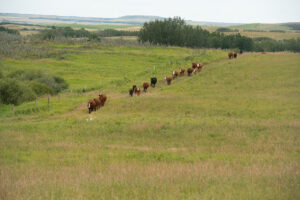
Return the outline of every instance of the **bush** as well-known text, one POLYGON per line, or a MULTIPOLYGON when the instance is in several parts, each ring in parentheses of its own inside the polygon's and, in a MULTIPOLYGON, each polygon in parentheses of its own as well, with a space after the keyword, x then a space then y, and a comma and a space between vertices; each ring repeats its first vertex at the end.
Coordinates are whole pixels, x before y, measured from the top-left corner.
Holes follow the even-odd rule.
POLYGON ((41 91, 42 93, 42 94, 46 94, 42 92, 43 91, 47 93, 50 92, 51 94, 55 94, 69 87, 68 86, 68 85, 64 79, 60 77, 54 76, 49 76, 45 74, 38 70, 26 70, 28 71, 22 70, 17 70, 12 72, 8 75, 8 77, 17 79, 18 80, 23 81, 27 81, 31 82, 32 81, 40 83, 41 85, 37 85, 37 83, 33 83, 34 87, 34 91, 39 91, 35 94, 39 95, 41 91), (44 87, 45 84, 48 88, 44 87))
POLYGON ((35 93, 30 89, 32 88, 27 87, 19 81, 15 79, 7 78, 5 79, 1 79, 0 82, 0 102, 4 104, 13 104, 17 105, 25 101, 29 101, 35 99, 36 97, 35 93))
POLYGON ((46 94, 54 94, 54 90, 50 87, 47 85, 43 83, 40 83, 36 81, 31 81, 29 84, 30 88, 35 92, 37 96, 40 96, 46 94))
POLYGON ((68 84, 64 81, 64 79, 57 77, 43 76, 45 77, 42 77, 36 80, 36 81, 47 85, 52 88, 55 94, 63 90, 68 88, 68 84))

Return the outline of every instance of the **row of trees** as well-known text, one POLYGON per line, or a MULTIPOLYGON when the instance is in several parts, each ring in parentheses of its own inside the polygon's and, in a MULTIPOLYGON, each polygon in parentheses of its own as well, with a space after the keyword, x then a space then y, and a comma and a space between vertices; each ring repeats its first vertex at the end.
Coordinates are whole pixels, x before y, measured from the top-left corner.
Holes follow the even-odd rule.
POLYGON ((0 32, 5 32, 11 34, 20 35, 20 32, 17 30, 6 28, 2 26, 0 26, 0 32))
MULTIPOLYGON (((184 20, 178 17, 172 19, 158 20, 147 23, 145 23, 143 27, 140 31, 138 37, 139 42, 144 43, 148 42, 155 45, 169 45, 190 47, 205 48, 237 49, 249 51, 291 51, 300 52, 300 38, 296 39, 284 40, 280 41, 274 40, 270 38, 263 38, 253 39, 243 36, 239 34, 235 34, 225 35, 219 31, 211 33, 203 29, 199 26, 195 26, 187 25, 184 20)), ((221 31, 226 31, 226 29, 221 29, 221 31)))
POLYGON ((163 20, 157 20, 147 23, 145 23, 138 36, 139 41, 143 43, 148 42, 151 44, 160 45, 171 45, 191 47, 195 47, 220 48, 224 49, 231 48, 238 48, 244 50, 251 50, 253 46, 253 41, 249 38, 239 35, 241 34, 231 35, 225 35, 222 33, 217 32, 211 33, 203 29, 199 26, 195 27, 191 25, 187 25, 184 20, 178 17, 172 19, 171 18, 163 20))
POLYGON ((100 38, 94 33, 92 33, 88 31, 83 28, 78 30, 75 30, 70 27, 57 27, 53 26, 51 29, 47 29, 41 32, 39 36, 43 39, 46 40, 52 40, 58 37, 81 38, 89 38, 89 40, 98 40, 99 42, 100 38))
POLYGON ((126 31, 111 29, 106 29, 104 30, 98 31, 97 35, 104 37, 122 36, 138 36, 139 31, 126 31))

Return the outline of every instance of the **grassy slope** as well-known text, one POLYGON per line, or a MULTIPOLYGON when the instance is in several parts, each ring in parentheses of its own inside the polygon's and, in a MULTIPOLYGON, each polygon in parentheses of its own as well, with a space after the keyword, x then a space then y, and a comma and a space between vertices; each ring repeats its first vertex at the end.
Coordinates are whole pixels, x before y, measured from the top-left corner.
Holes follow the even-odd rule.
MULTIPOLYGON (((0 198, 9 199, 31 198, 36 199, 54 198, 69 199, 73 198, 102 199, 299 199, 299 131, 300 114, 299 103, 300 63, 299 54, 281 53, 283 54, 253 54, 243 55, 239 59, 229 61, 225 60, 206 65, 203 71, 197 76, 181 78, 166 88, 161 82, 155 90, 150 90, 147 95, 131 98, 119 93, 123 88, 112 91, 107 105, 101 110, 90 115, 92 121, 85 121, 88 116, 86 106, 80 106, 70 112, 56 113, 50 107, 50 112, 42 111, 38 118, 35 114, 2 117, 0 128, 0 198)), ((63 97, 62 102, 76 102, 76 106, 80 105, 80 100, 87 98, 83 96, 76 97, 63 97)), ((153 64, 146 56, 139 60, 153 64)), ((117 60, 123 64, 128 55, 117 60)), ((121 66, 131 68, 129 63, 121 66)), ((159 48, 152 51, 161 51, 159 48)), ((183 55, 186 50, 181 50, 183 55)), ((144 78, 142 73, 138 75, 144 78)))

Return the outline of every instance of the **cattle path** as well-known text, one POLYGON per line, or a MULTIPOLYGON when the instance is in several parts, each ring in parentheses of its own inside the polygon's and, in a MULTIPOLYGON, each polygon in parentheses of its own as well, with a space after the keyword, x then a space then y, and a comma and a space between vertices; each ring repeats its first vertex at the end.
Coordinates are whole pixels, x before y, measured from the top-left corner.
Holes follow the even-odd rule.
MULTIPOLYGON (((80 119, 84 116, 84 118, 88 115, 87 103, 85 102, 79 105, 73 109, 64 113, 57 114, 50 116, 49 116, 48 120, 53 120, 62 119, 68 117, 74 117, 80 119)), ((254 53, 245 53, 243 54, 238 56, 238 58, 229 60, 230 59, 226 58, 216 61, 204 65, 203 69, 195 75, 193 73, 191 77, 187 77, 187 71, 183 77, 178 76, 175 80, 173 80, 171 84, 179 84, 179 83, 188 79, 194 76, 197 76, 203 73, 205 73, 206 70, 209 66, 224 62, 233 61, 238 61, 238 60, 246 57, 253 54, 254 53)), ((141 96, 162 97, 168 97, 171 95, 168 95, 158 94, 154 92, 158 90, 168 86, 165 81, 166 80, 161 80, 159 81, 158 81, 155 88, 149 87, 147 93, 141 92, 141 96)), ((105 106, 109 106, 110 99, 111 100, 125 98, 138 98, 135 94, 133 97, 129 97, 129 93, 108 93, 110 92, 106 93, 108 97, 108 101, 107 101, 105 106)), ((98 90, 94 90, 83 94, 84 96, 92 98, 97 96, 99 91, 98 90)), ((87 116, 94 117, 95 117, 97 113, 101 112, 101 108, 99 111, 93 112, 87 116)))
MULTIPOLYGON (((216 61, 204 65, 203 69, 195 75, 194 74, 190 77, 197 76, 203 73, 205 73, 207 67, 220 63, 225 62, 231 61, 235 61, 239 59, 241 59, 248 56, 252 54, 253 53, 245 53, 243 54, 238 56, 238 58, 229 60, 230 59, 226 58, 216 61)), ((163 95, 154 94, 154 92, 160 89, 168 86, 165 81, 166 80, 161 80, 159 81, 158 81, 155 88, 154 88, 150 86, 148 89, 147 93, 141 92, 141 96, 165 96, 163 95)), ((129 97, 129 93, 106 93, 108 97, 108 102, 109 104, 109 99, 117 99, 129 97)), ((87 110, 86 102, 77 107, 71 111, 67 112, 70 114, 75 114, 75 113, 80 111, 87 110)), ((178 76, 174 81, 173 79, 172 84, 177 84, 181 82, 190 78, 187 76, 187 72, 185 72, 185 75, 181 77, 182 76, 178 76)), ((97 96, 98 91, 95 90, 85 94, 87 95, 85 96, 97 96)), ((132 97, 130 98, 137 98, 136 95, 132 97)), ((101 109, 98 111, 97 112, 101 111, 101 109)))

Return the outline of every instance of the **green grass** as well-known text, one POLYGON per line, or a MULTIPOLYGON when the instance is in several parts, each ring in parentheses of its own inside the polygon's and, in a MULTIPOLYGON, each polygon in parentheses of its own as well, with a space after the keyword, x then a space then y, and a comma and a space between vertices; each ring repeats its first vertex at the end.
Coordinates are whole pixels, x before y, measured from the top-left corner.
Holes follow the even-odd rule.
MULTIPOLYGON (((89 115, 85 103, 92 96, 97 96, 97 91, 79 95, 62 95, 60 101, 55 96, 49 107, 36 112, 20 112, 34 107, 34 101, 16 107, 17 114, 12 115, 8 106, 0 106, 0 199, 7 199, 299 199, 299 141, 300 111, 299 107, 300 63, 299 54, 286 53, 262 54, 245 54, 234 60, 227 60, 225 51, 207 50, 205 55, 202 50, 180 48, 108 47, 87 49, 79 46, 74 48, 74 52, 64 55, 65 59, 60 61, 54 59, 32 60, 18 60, 4 59, 2 64, 11 70, 21 68, 41 68, 50 73, 59 74, 67 80, 73 89, 81 88, 85 83, 90 89, 102 79, 103 89, 108 95, 108 102, 102 109, 89 115), (141 83, 153 74, 153 65, 157 66, 156 74, 159 80, 181 66, 188 67, 192 61, 205 63, 203 71, 199 74, 191 77, 180 77, 169 86, 163 82, 159 82, 156 89, 150 89, 147 94, 131 98, 127 94, 128 88, 134 83, 141 83), (130 81, 121 82, 125 72, 130 81)), ((41 98, 39 106, 47 106, 47 98, 41 98)))

